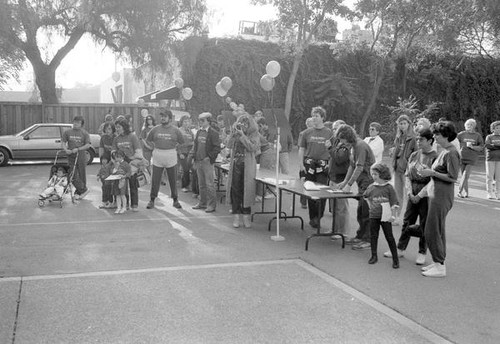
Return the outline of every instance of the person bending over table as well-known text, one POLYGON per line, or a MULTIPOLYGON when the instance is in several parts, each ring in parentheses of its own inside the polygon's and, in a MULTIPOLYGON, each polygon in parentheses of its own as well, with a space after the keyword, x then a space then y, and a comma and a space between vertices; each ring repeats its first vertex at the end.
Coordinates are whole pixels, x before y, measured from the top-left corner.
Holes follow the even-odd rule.
MULTIPOLYGON (((352 153, 352 157, 350 165, 344 181, 337 186, 345 192, 350 192, 351 187, 356 181, 358 188, 358 193, 362 195, 373 181, 370 172, 370 167, 374 164, 375 160, 372 150, 367 143, 357 136, 354 128, 348 125, 341 125, 337 131, 337 137, 339 141, 350 146, 352 153)), ((370 249, 370 233, 369 206, 365 199, 360 198, 358 203, 357 214, 357 219, 359 227, 355 237, 351 240, 347 240, 345 244, 353 244, 352 249, 359 250, 370 249)))

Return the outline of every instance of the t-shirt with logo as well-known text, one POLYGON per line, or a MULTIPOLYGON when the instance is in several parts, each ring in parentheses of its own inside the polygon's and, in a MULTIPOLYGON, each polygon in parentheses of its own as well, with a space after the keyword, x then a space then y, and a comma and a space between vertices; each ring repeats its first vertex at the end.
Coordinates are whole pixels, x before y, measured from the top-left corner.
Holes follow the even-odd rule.
POLYGON ((486 137, 485 142, 485 159, 488 161, 500 161, 500 135, 492 134, 491 134, 486 137))
POLYGON ((304 148, 304 157, 311 158, 317 160, 329 160, 329 154, 328 150, 325 146, 325 142, 332 137, 332 131, 325 127, 322 128, 310 128, 305 130, 302 135, 299 143, 299 147, 304 148))
POLYGON ((62 141, 67 143, 69 149, 71 150, 75 148, 78 148, 91 143, 90 138, 90 136, 86 130, 82 129, 76 129, 72 128, 65 131, 64 132, 62 136, 62 141))
POLYGON ((114 138, 113 145, 114 149, 122 151, 128 158, 132 158, 134 156, 137 149, 142 149, 138 138, 134 133, 130 133, 127 135, 120 135, 114 138))
POLYGON ((164 125, 158 125, 153 128, 149 133, 147 137, 147 141, 154 144, 155 149, 159 149, 164 150, 174 149, 180 144, 184 144, 184 138, 182 133, 179 128, 172 125, 162 126, 164 125))
POLYGON ((479 152, 466 145, 469 141, 473 146, 481 146, 484 144, 482 136, 477 132, 462 131, 456 136, 459 141, 460 145, 460 152, 462 163, 467 164, 475 164, 477 161, 479 156, 479 152))
POLYGON ((363 195, 364 198, 370 200, 369 218, 378 219, 382 218, 382 203, 389 203, 391 208, 396 205, 398 205, 398 201, 396 193, 392 185, 388 182, 383 184, 373 183, 367 188, 363 195))

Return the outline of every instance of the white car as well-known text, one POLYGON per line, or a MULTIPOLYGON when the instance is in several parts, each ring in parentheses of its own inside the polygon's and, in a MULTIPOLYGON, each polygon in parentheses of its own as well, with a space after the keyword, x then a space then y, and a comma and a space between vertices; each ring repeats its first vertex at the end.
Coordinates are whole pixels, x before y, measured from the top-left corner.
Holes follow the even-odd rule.
MULTIPOLYGON (((10 160, 54 160, 57 152, 62 150, 61 142, 62 134, 65 130, 72 128, 72 124, 62 123, 40 123, 35 124, 24 130, 14 135, 10 135, 0 136, 0 166, 6 166, 10 160)), ((98 153, 100 141, 100 135, 90 134, 90 137, 92 146, 86 152, 87 164, 91 164, 94 158, 98 153)), ((58 156, 66 158, 66 152, 61 152, 58 156)))

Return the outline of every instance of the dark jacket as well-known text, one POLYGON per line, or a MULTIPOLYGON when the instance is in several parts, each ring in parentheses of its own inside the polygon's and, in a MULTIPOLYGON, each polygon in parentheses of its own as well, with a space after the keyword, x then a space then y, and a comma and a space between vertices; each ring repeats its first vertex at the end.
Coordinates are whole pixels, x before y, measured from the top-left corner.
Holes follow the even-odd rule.
POLYGON ((417 150, 416 144, 416 140, 414 136, 409 136, 403 135, 405 136, 400 136, 395 139, 394 143, 395 149, 392 158, 392 166, 395 172, 404 173, 406 170, 409 158, 412 153, 417 150))
POLYGON ((347 173, 350 163, 350 151, 348 147, 336 139, 332 139, 332 145, 329 150, 330 157, 329 164, 329 176, 330 180, 336 183, 341 183, 344 179, 347 173))
MULTIPOLYGON (((214 129, 210 126, 208 128, 208 132, 206 142, 206 154, 209 158, 211 164, 214 164, 218 155, 221 150, 220 138, 219 137, 219 132, 214 129)), ((190 155, 195 158, 198 147, 198 137, 201 130, 198 130, 195 138, 193 148, 190 155)))

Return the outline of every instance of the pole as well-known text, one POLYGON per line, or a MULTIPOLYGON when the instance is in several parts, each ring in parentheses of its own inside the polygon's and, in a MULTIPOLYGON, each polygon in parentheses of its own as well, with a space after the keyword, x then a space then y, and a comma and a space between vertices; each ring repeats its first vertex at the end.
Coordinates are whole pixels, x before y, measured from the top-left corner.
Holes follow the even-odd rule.
POLYGON ((277 136, 275 144, 276 148, 276 167, 275 172, 276 182, 275 180, 276 188, 276 227, 277 231, 275 236, 271 236, 272 241, 283 241, 286 239, 280 235, 280 205, 281 199, 280 201, 279 180, 279 156, 280 134, 280 128, 278 127, 278 123, 277 118, 274 112, 273 103, 273 93, 271 89, 271 109, 273 117, 275 122, 275 126, 277 129, 277 136))

